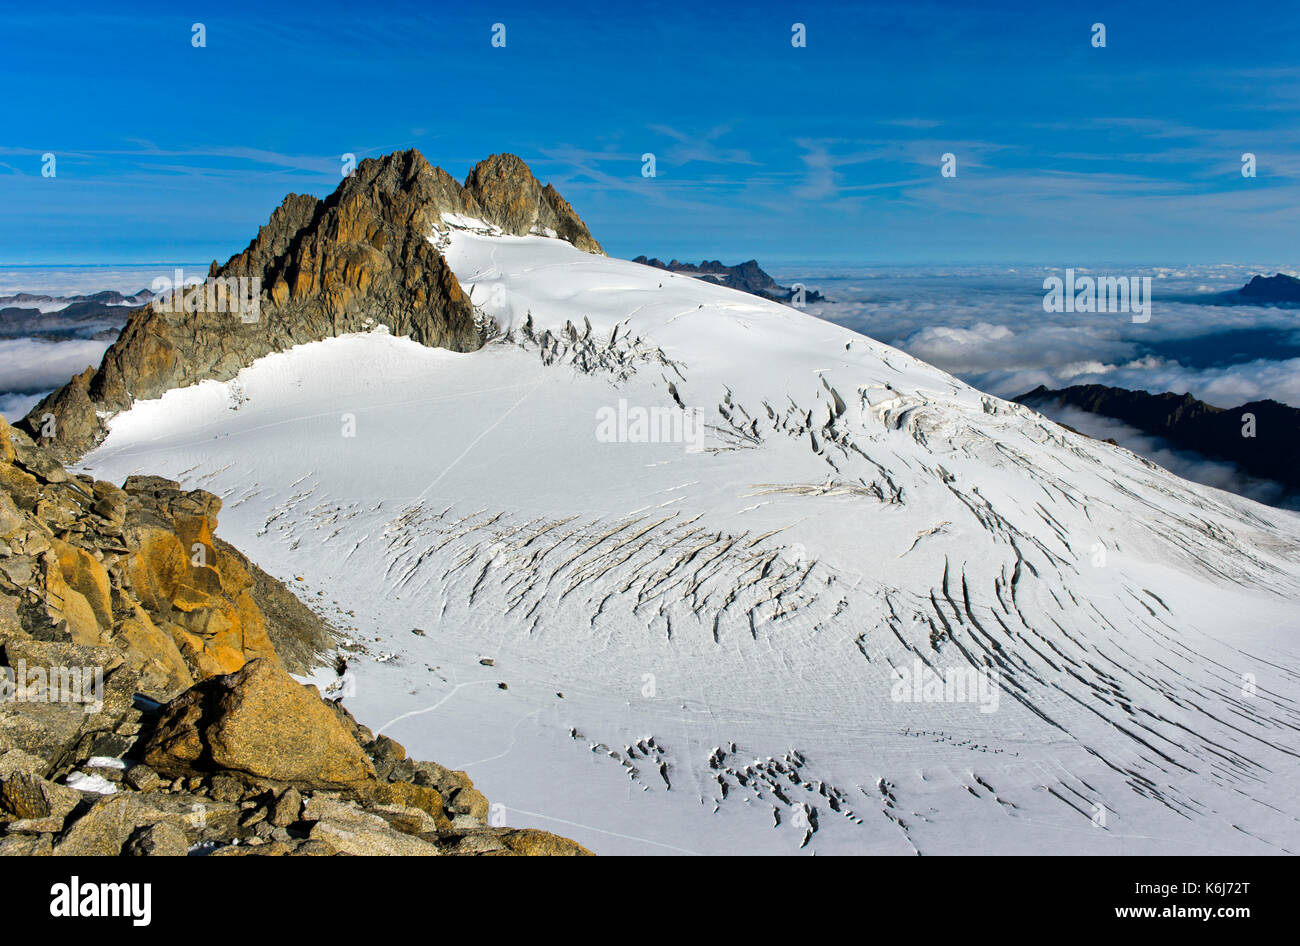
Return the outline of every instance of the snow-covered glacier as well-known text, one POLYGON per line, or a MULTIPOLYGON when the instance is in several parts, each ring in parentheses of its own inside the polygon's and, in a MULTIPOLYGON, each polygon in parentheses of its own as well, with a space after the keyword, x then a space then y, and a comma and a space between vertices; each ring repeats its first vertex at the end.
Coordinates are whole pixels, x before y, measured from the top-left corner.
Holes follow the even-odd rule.
POLYGON ((103 479, 159 473, 222 496, 221 533, 348 630, 348 675, 318 674, 362 721, 404 743, 414 755, 465 769, 510 823, 556 830, 600 853, 929 854, 1040 853, 1294 853, 1300 841, 1300 516, 1182 480, 1124 450, 1073 433, 873 340, 795 310, 684 276, 579 251, 558 238, 503 236, 458 219, 431 235, 498 338, 471 355, 432 349, 382 331, 333 338, 260 359, 229 382, 204 381, 120 413, 84 467, 103 479))

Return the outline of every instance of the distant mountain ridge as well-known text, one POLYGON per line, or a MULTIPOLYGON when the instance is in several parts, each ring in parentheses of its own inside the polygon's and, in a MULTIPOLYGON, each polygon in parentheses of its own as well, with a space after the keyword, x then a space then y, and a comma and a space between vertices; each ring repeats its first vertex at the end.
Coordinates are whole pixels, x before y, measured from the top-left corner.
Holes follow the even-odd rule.
MULTIPOLYGON (((635 258, 633 262, 669 271, 698 277, 770 300, 790 304, 794 298, 797 289, 780 285, 753 260, 729 266, 718 260, 704 261, 697 265, 673 260, 668 263, 642 255, 635 258)), ((802 302, 813 303, 827 301, 818 291, 805 289, 802 302)))
POLYGON ((0 296, 0 338, 35 336, 54 341, 78 338, 109 340, 116 337, 132 308, 152 301, 153 293, 147 288, 129 296, 112 290, 93 293, 61 296, 23 292, 0 296))
POLYGON ((0 307, 23 306, 32 303, 40 304, 57 303, 65 304, 82 303, 96 303, 106 305, 137 305, 150 300, 154 294, 148 289, 143 289, 130 296, 114 290, 106 290, 88 294, 55 295, 20 292, 0 296, 0 307))
POLYGON ((1186 394, 1151 393, 1093 384, 1051 390, 1042 385, 1013 399, 1032 407, 1050 402, 1118 420, 1149 434, 1164 438, 1173 446, 1196 451, 1205 456, 1231 461, 1250 474, 1279 482, 1291 489, 1300 489, 1300 410, 1270 399, 1250 402, 1231 408, 1218 408, 1186 394), (1254 416, 1254 437, 1243 435, 1246 413, 1254 416))
POLYGON ((1282 273, 1278 273, 1271 277, 1256 275, 1241 289, 1236 293, 1242 298, 1263 303, 1300 303, 1300 278, 1282 273))
POLYGON ((1218 306, 1249 305, 1292 307, 1300 304, 1300 278, 1284 273, 1276 273, 1271 276, 1256 274, 1240 289, 1211 293, 1198 293, 1177 297, 1174 301, 1218 306))

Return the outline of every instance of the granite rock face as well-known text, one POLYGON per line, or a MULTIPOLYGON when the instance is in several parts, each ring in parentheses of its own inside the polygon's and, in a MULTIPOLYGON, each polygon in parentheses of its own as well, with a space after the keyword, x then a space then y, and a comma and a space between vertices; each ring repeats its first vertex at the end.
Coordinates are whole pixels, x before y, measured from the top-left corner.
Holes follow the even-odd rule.
POLYGON ((39 403, 19 425, 64 461, 79 457, 103 438, 102 418, 128 408, 134 400, 156 398, 168 390, 208 379, 228 380, 257 358, 301 344, 381 326, 426 345, 464 352, 478 349, 490 334, 430 237, 446 213, 477 219, 510 234, 551 233, 590 253, 603 252, 569 204, 552 187, 540 185, 522 160, 509 154, 494 155, 472 168, 463 187, 413 149, 361 162, 326 200, 291 193, 245 249, 222 266, 214 262, 202 287, 164 296, 135 311, 97 369, 88 369, 39 403))
MULTIPOLYGON (((214 534, 222 500, 203 490, 185 490, 172 480, 133 475, 120 486, 83 475, 70 475, 24 433, 0 419, 0 652, 12 667, 21 658, 30 667, 70 664, 119 668, 137 690, 162 702, 202 679, 238 670, 251 660, 264 659, 293 672, 309 671, 333 645, 334 631, 275 580, 214 534)), ((45 741, 49 763, 73 746, 45 741)), ((0 731, 14 714, 14 702, 0 702, 0 731)), ((78 738, 87 730, 79 725, 73 729, 78 738)), ((30 730, 35 716, 21 722, 30 730)))
POLYGON ((303 343, 382 326, 426 345, 473 351, 492 335, 432 241, 446 214, 480 221, 505 233, 554 235, 592 253, 601 250, 568 204, 513 155, 496 155, 476 166, 463 186, 412 150, 362 162, 327 200, 290 194, 243 252, 211 268, 203 285, 135 310, 103 361, 48 397, 14 429, 0 417, 0 772, 0 856, 240 854, 297 855, 588 854, 579 844, 547 833, 503 827, 465 773, 407 758, 401 745, 360 725, 343 706, 289 676, 309 671, 334 644, 333 631, 285 587, 215 535, 221 499, 158 477, 134 476, 121 485, 67 472, 58 460, 79 456, 103 438, 103 419, 139 400, 207 379, 226 380, 259 357, 303 343))
POLYGON ((513 154, 497 154, 476 165, 467 177, 463 193, 464 214, 496 225, 507 233, 518 235, 548 230, 582 250, 603 255, 603 251, 569 203, 549 184, 544 187, 536 180, 525 163, 513 154))

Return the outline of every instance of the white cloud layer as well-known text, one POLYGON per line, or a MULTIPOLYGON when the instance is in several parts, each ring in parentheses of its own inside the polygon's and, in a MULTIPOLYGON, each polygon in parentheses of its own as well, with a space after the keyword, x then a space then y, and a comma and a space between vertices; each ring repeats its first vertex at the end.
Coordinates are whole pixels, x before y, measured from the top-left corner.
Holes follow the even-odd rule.
POLYGON ((815 267, 779 268, 780 282, 800 281, 825 293, 834 303, 809 307, 814 313, 905 350, 995 395, 1011 398, 1042 384, 1050 388, 1095 383, 1154 392, 1190 393, 1216 406, 1228 407, 1268 397, 1300 408, 1300 310, 1250 306, 1203 305, 1188 300, 1208 287, 1217 293, 1235 289, 1266 267, 1234 266, 1167 268, 1142 271, 1080 266, 1077 271, 1104 275, 1153 276, 1153 303, 1150 322, 1136 325, 1125 313, 1044 313, 1042 279, 1054 271, 1040 268, 987 267, 863 269, 849 274, 815 267), (1238 333, 1219 344, 1219 333, 1238 333))
POLYGON ((28 338, 0 339, 0 392, 13 393, 31 393, 50 390, 60 386, 92 364, 98 365, 110 342, 105 340, 73 340, 58 342, 40 341, 28 338))

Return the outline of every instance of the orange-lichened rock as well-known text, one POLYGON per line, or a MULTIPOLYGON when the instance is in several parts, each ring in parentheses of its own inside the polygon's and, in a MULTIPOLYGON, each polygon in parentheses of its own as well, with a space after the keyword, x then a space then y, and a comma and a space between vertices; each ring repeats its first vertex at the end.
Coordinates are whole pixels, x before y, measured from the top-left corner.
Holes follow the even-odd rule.
POLYGON ((190 776, 221 769, 301 787, 359 791, 376 778, 375 769, 358 744, 321 700, 315 689, 298 683, 272 662, 256 659, 237 672, 204 681, 168 705, 143 753, 146 763, 163 775, 190 776))

